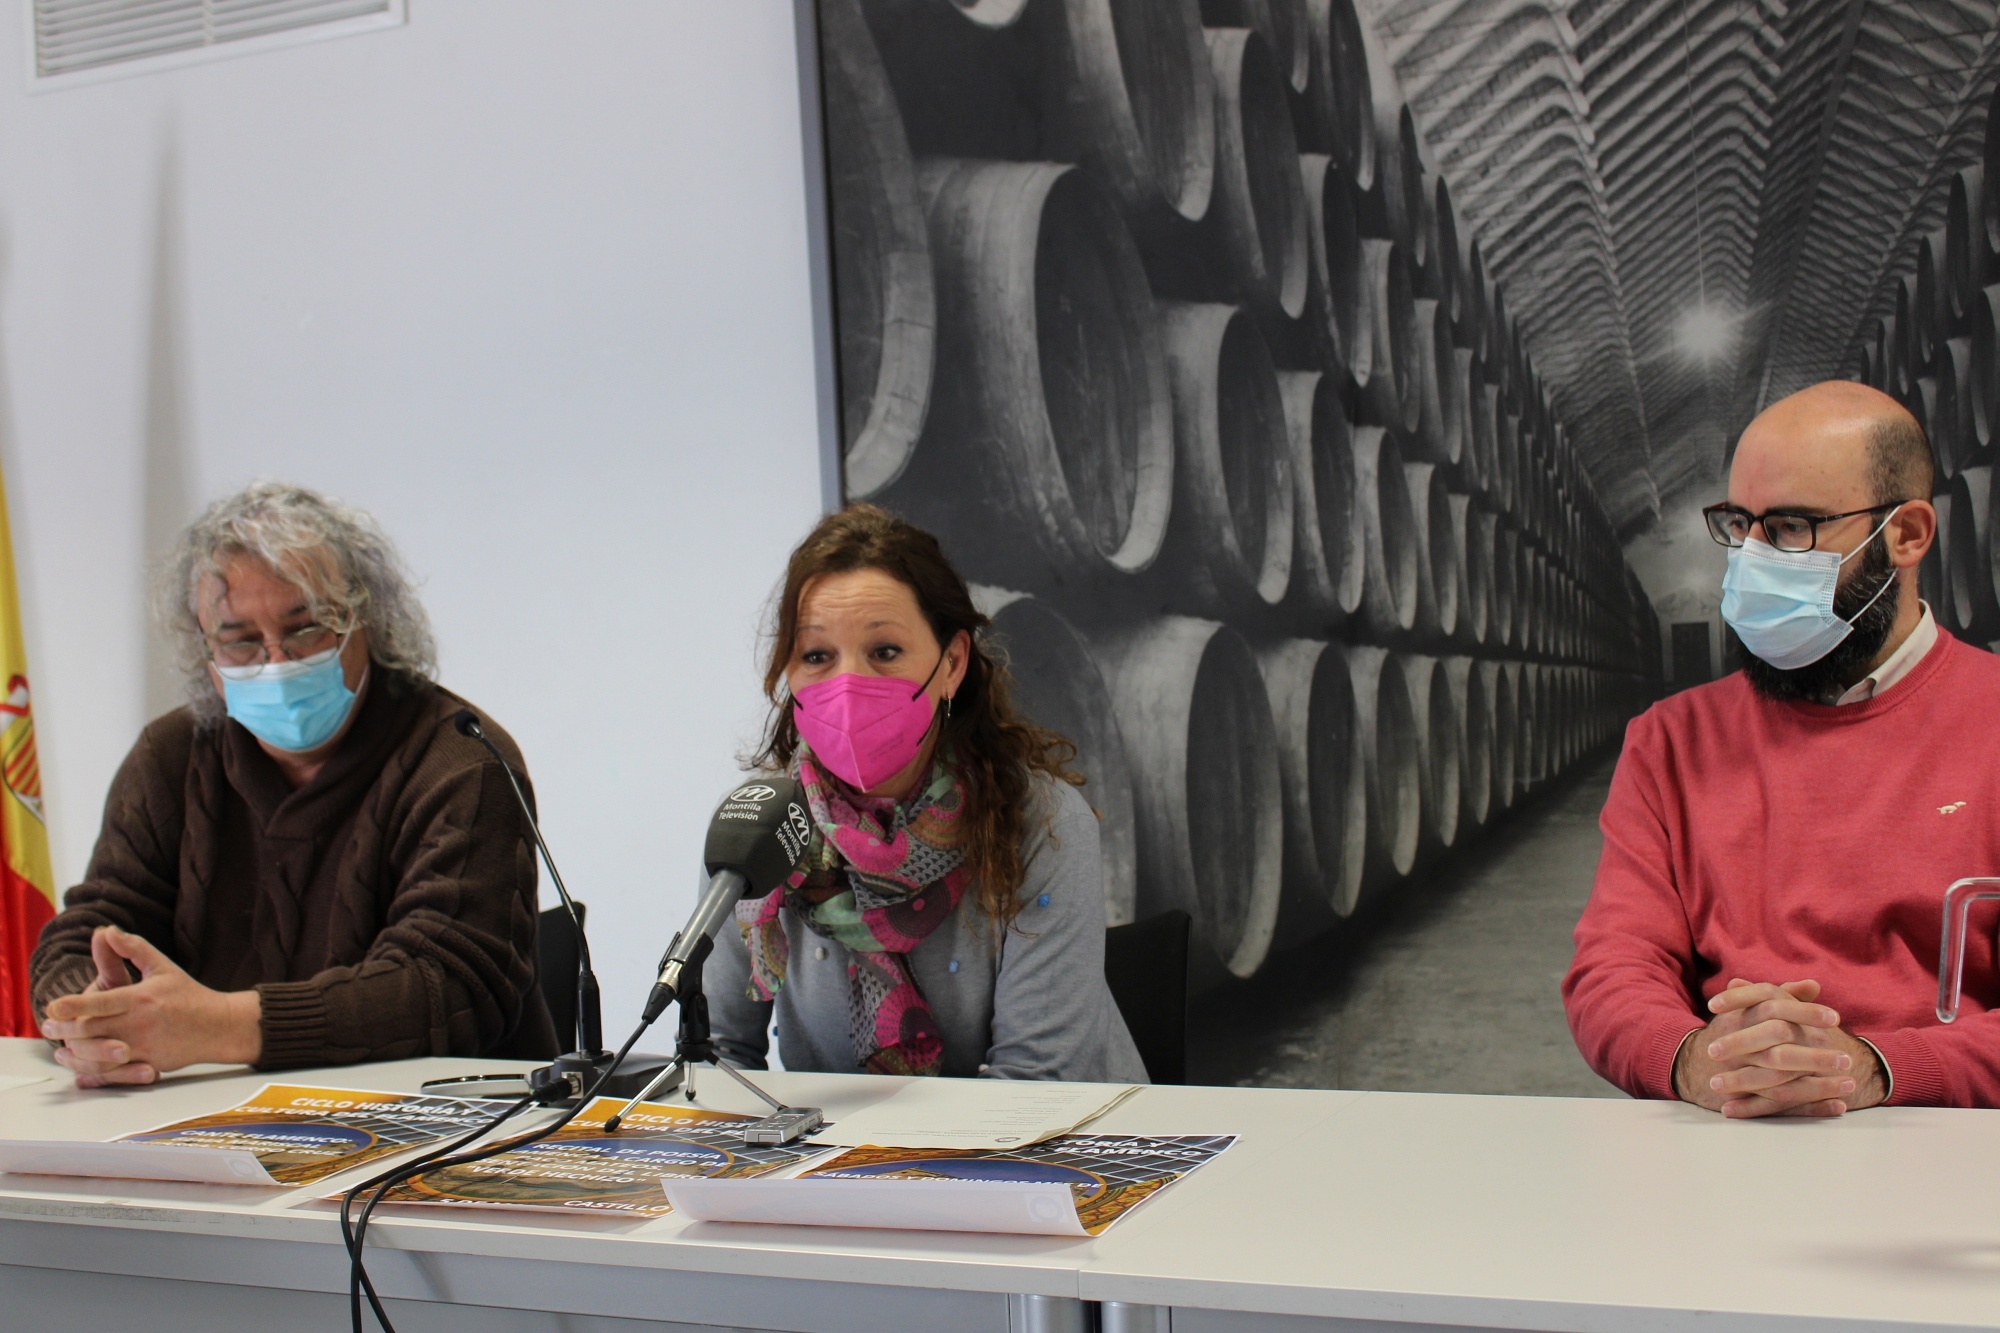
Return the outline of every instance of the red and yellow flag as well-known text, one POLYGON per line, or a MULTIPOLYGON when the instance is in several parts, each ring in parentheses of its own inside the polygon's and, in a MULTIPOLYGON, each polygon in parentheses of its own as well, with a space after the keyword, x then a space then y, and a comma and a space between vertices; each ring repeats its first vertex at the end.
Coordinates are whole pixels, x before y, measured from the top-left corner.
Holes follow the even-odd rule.
POLYGON ((0 680, 5 682, 4 698, 0 698, 0 841, 0 1036, 32 1036, 38 1033, 29 997, 28 963, 42 927, 53 915, 56 898, 46 830, 10 529, 7 521, 4 484, 0 484, 0 680))

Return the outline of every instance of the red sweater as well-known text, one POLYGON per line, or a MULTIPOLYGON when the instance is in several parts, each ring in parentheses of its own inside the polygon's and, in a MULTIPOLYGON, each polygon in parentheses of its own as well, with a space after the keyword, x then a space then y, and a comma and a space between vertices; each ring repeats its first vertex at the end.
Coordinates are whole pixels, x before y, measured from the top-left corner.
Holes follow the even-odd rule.
POLYGON ((1597 1073, 1637 1097, 1673 1099, 1672 1064, 1684 1036, 1706 1023, 1705 1003, 1734 976, 1775 983, 1813 977, 1849 1032, 1874 1042, 1892 1071, 1894 1105, 2000 1106, 2000 1011, 1994 902, 1973 907, 1961 1016, 1949 1027, 1935 1019, 1942 894, 1956 878, 2000 875, 2000 658, 1944 635, 1907 677, 1868 701, 1839 707, 1771 701, 1756 695, 1742 673, 1669 697, 1632 722, 1600 821, 1605 841, 1592 895, 1575 930, 1576 953, 1562 991, 1578 1048, 1597 1073))

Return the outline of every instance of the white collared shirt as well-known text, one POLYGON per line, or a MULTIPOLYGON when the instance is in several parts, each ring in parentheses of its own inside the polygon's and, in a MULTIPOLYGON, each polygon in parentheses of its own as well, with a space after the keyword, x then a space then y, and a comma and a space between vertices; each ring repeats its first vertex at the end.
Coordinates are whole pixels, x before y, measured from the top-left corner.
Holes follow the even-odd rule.
POLYGON ((1905 677, 1927 654, 1935 645, 1939 636, 1937 624, 1927 603, 1920 603, 1923 608, 1919 623, 1901 645, 1877 668, 1848 689, 1833 701, 1836 707, 1865 701, 1889 689, 1905 677))

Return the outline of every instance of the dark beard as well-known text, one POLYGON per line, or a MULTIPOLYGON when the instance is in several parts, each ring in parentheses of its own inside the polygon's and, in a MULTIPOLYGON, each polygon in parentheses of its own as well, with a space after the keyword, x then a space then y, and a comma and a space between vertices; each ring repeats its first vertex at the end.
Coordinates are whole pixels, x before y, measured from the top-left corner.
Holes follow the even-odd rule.
POLYGON ((1900 607, 1901 589, 1887 590, 1864 610, 1860 610, 1894 573, 1882 535, 1878 534, 1864 549, 1856 575, 1838 583, 1834 599, 1834 614, 1852 623, 1852 632, 1824 657, 1815 662, 1790 670, 1777 669, 1745 650, 1744 670, 1753 688, 1764 697, 1784 701, 1830 702, 1863 676, 1888 637, 1900 607))

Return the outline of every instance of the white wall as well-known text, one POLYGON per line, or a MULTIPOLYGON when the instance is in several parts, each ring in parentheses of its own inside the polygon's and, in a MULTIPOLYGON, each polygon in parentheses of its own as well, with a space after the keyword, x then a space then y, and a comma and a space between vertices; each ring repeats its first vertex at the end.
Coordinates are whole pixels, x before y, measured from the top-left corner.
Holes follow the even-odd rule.
POLYGON ((796 38, 789 0, 414 0, 406 27, 60 91, 28 93, 19 0, 0 19, 0 458, 10 496, 56 868, 65 885, 85 866, 108 779, 145 719, 172 702, 144 616, 142 566, 208 498, 262 475, 318 486, 376 513, 418 573, 441 642, 442 680, 496 715, 526 751, 551 844, 574 892, 589 902, 610 1028, 622 1033, 641 1003, 655 957, 690 905, 705 818, 759 720, 754 631, 785 554, 819 511, 818 417, 796 38))

